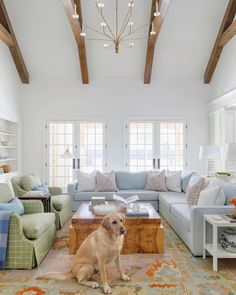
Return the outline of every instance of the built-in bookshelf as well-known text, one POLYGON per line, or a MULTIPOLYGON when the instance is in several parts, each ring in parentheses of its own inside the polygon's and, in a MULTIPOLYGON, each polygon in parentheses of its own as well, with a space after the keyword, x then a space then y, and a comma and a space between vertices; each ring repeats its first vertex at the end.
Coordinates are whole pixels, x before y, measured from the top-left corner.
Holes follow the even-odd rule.
POLYGON ((0 118, 0 168, 3 168, 4 165, 9 165, 10 167, 10 172, 8 173, 1 173, 3 169, 0 169, 0 179, 2 179, 9 176, 16 175, 18 171, 18 164, 19 166, 18 159, 18 123, 0 118))

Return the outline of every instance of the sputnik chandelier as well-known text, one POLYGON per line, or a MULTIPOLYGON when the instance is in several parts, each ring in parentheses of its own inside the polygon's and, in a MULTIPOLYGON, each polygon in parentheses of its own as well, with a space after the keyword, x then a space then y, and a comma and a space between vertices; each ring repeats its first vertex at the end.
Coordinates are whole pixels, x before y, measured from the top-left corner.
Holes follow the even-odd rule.
MULTIPOLYGON (((154 26, 154 21, 143 25, 143 26, 136 28, 135 27, 133 19, 133 14, 134 0, 128 0, 128 9, 123 21, 119 26, 119 0, 115 0, 115 30, 113 31, 104 14, 104 9, 105 5, 102 0, 95 0, 95 5, 97 9, 101 19, 101 24, 100 22, 101 29, 95 29, 81 22, 80 17, 77 11, 77 7, 75 3, 73 3, 74 7, 74 11, 72 17, 79 20, 80 25, 82 29, 80 35, 87 40, 92 41, 103 41, 103 45, 105 49, 107 49, 114 45, 115 51, 118 55, 121 44, 129 48, 133 48, 136 40, 147 39, 145 38, 135 37, 134 34, 142 30, 147 26, 151 25, 150 35, 157 35, 154 26), (100 36, 100 38, 91 38, 87 37, 85 30, 94 32, 100 36)), ((158 0, 156 2, 156 9, 154 13, 155 18, 160 16, 158 0)))

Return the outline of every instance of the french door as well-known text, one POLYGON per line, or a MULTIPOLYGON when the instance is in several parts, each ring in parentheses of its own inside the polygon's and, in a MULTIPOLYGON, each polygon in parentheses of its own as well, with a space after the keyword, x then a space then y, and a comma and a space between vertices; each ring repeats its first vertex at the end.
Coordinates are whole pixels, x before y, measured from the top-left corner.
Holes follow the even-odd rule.
POLYGON ((106 147, 105 136, 106 124, 102 121, 49 121, 46 126, 47 128, 47 142, 46 146, 47 156, 47 161, 46 165, 48 182, 50 186, 58 186, 64 188, 75 179, 77 170, 79 169, 85 172, 90 172, 96 169, 103 171, 106 165, 106 147))
POLYGON ((173 171, 181 170, 187 165, 186 158, 186 123, 183 121, 166 121, 162 120, 160 121, 154 120, 140 121, 136 120, 126 122, 126 155, 125 157, 126 161, 125 165, 131 172, 156 169, 166 169, 173 171))

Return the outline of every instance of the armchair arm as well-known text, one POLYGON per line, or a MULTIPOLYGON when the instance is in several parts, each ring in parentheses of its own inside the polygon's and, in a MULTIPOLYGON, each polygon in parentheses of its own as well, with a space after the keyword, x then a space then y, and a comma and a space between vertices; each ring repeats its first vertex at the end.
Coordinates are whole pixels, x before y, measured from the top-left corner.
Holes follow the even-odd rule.
POLYGON ((24 211, 25 213, 23 214, 43 213, 44 212, 43 205, 41 201, 37 200, 22 200, 21 198, 21 201, 24 207, 24 211))
MULTIPOLYGON (((190 227, 190 231, 191 235, 190 240, 191 240, 193 244, 192 243, 193 250, 195 255, 202 255, 203 243, 203 216, 207 214, 214 214, 218 215, 225 214, 231 214, 234 206, 230 206, 226 205, 228 206, 192 206, 191 209, 191 214, 190 221, 191 219, 190 227)), ((209 233, 211 229, 212 228, 208 228, 209 233)))
POLYGON ((14 213, 11 216, 9 227, 10 234, 9 237, 10 240, 20 240, 24 242, 28 242, 28 240, 25 236, 23 230, 20 217, 18 214, 14 213))
POLYGON ((76 182, 68 184, 67 189, 68 194, 71 198, 71 200, 73 200, 73 196, 76 191, 76 189, 78 184, 79 183, 76 182))
POLYGON ((53 195, 61 195, 62 193, 62 189, 59 187, 48 187, 49 191, 50 194, 53 195))

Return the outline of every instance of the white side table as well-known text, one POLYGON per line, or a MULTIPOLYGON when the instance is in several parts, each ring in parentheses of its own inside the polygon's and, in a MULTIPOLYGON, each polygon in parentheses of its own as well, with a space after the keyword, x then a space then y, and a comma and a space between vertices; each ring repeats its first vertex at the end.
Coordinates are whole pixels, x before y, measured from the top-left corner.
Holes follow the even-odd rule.
POLYGON ((231 223, 227 221, 222 217, 219 215, 204 215, 203 230, 203 259, 207 258, 206 257, 206 249, 213 257, 213 270, 216 271, 218 270, 218 258, 236 258, 236 253, 232 253, 225 251, 222 247, 218 242, 218 228, 221 227, 235 227, 236 229, 236 223, 231 223), (213 242, 211 243, 206 243, 206 224, 207 222, 212 225, 213 229, 213 242))

